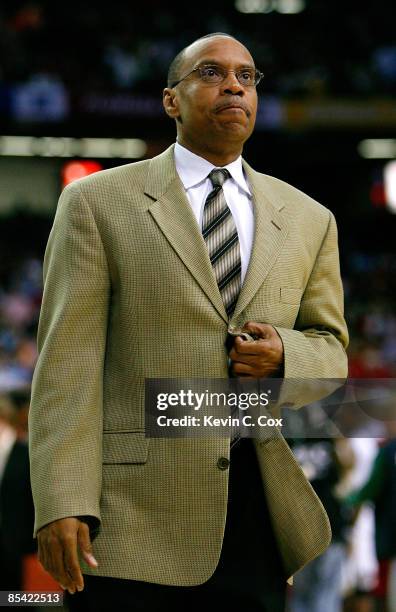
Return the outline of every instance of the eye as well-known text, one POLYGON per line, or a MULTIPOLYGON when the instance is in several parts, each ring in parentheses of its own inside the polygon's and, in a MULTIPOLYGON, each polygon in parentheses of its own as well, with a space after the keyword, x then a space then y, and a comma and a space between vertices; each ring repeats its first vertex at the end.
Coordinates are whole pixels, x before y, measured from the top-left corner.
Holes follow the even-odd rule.
POLYGON ((217 79, 221 77, 221 73, 220 69, 216 66, 202 66, 200 70, 202 78, 208 80, 213 80, 217 79))
POLYGON ((248 70, 242 70, 238 75, 240 81, 245 83, 249 83, 253 82, 254 78, 254 74, 252 71, 248 70))

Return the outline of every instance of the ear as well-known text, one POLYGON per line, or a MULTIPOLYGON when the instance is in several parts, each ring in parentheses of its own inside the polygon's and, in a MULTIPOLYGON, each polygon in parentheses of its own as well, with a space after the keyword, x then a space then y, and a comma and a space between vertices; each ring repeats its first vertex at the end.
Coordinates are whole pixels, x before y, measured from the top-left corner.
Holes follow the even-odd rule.
POLYGON ((163 105, 166 113, 170 117, 174 119, 179 119, 180 115, 178 100, 177 96, 175 92, 172 88, 165 88, 163 91, 163 105))

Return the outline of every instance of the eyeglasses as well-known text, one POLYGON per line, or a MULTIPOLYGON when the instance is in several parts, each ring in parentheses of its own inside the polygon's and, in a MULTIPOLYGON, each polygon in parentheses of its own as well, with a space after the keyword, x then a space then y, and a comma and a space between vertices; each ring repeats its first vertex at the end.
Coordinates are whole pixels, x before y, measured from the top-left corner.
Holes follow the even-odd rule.
POLYGON ((229 72, 233 72, 235 75, 239 83, 244 87, 253 87, 258 85, 264 75, 263 73, 256 69, 252 68, 245 68, 236 71, 232 70, 227 70, 220 66, 216 65, 202 65, 193 69, 180 79, 172 84, 171 88, 175 87, 194 72, 199 72, 199 78, 205 83, 209 85, 215 85, 224 82, 229 72))

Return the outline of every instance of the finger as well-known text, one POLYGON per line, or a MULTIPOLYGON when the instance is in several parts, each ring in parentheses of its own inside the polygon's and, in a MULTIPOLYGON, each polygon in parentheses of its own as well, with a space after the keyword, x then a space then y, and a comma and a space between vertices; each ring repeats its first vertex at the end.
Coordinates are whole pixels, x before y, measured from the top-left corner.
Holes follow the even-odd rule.
POLYGON ((63 558, 63 548, 62 543, 55 536, 48 538, 47 554, 48 564, 48 568, 47 570, 56 581, 65 588, 70 588, 70 579, 64 565, 63 558))
POLYGON ((233 373, 237 376, 241 376, 246 375, 253 376, 254 374, 253 369, 250 365, 246 364, 236 361, 237 362, 233 362, 233 366, 232 367, 233 373))
POLYGON ((231 361, 243 363, 253 366, 257 365, 259 360, 259 357, 261 357, 261 355, 244 353, 239 353, 236 351, 231 351, 229 355, 231 361))
POLYGON ((264 339, 260 339, 252 342, 245 341, 238 337, 237 337, 234 343, 234 345, 230 352, 230 357, 232 351, 235 350, 237 354, 241 354, 246 355, 248 354, 253 355, 257 355, 265 353, 271 346, 270 342, 264 339))
POLYGON ((76 589, 82 590, 84 585, 77 552, 77 538, 75 533, 65 536, 64 541, 63 553, 65 569, 69 577, 69 582, 72 586, 73 592, 74 593, 76 589))
POLYGON ((241 373, 234 376, 239 380, 239 384, 242 384, 242 387, 245 383, 246 385, 251 382, 249 381, 256 380, 257 380, 257 376, 252 375, 248 374, 241 374, 241 373))
POLYGON ((70 594, 74 594, 77 591, 81 591, 83 590, 75 581, 72 575, 68 569, 66 561, 64 557, 65 569, 65 570, 68 576, 69 582, 68 587, 66 587, 70 594))
POLYGON ((79 546, 84 559, 90 566, 94 568, 98 567, 98 563, 93 554, 92 546, 90 538, 89 526, 85 522, 81 521, 78 531, 77 537, 79 546))
MULTIPOLYGON (((52 569, 50 566, 49 556, 47 552, 47 548, 48 544, 44 542, 42 536, 38 535, 37 542, 38 540, 38 559, 41 564, 46 572, 50 573, 52 576, 52 569)), ((65 585, 56 578, 55 579, 60 583, 61 588, 66 589, 65 585)))
POLYGON ((273 334, 274 330, 272 326, 268 324, 264 323, 259 323, 252 321, 248 321, 243 325, 242 331, 245 331, 251 334, 254 334, 258 336, 263 339, 270 338, 273 334))

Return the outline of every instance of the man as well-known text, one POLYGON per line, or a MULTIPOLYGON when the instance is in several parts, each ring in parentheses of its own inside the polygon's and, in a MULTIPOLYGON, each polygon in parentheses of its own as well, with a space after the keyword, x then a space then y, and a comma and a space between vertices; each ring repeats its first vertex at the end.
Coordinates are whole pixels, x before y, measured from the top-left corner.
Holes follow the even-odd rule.
POLYGON ((217 34, 201 38, 182 51, 172 63, 163 99, 166 113, 177 122, 177 144, 155 158, 99 173, 69 186, 61 197, 44 259, 45 285, 38 337, 39 356, 33 382, 30 422, 31 466, 40 559, 47 570, 74 596, 68 598, 86 610, 112 606, 135 610, 180 609, 217 601, 229 607, 245 605, 248 610, 283 610, 287 578, 328 547, 330 532, 327 516, 282 437, 233 445, 225 438, 173 439, 145 437, 144 388, 145 378, 227 378, 230 369, 232 375, 259 378, 270 376, 343 378, 346 374, 347 332, 344 319, 335 222, 331 212, 282 181, 255 172, 241 158, 243 145, 253 131, 257 106, 256 84, 261 77, 248 50, 230 35, 217 34), (225 346, 229 326, 242 327, 256 338, 252 343, 237 337, 228 355, 225 346))

